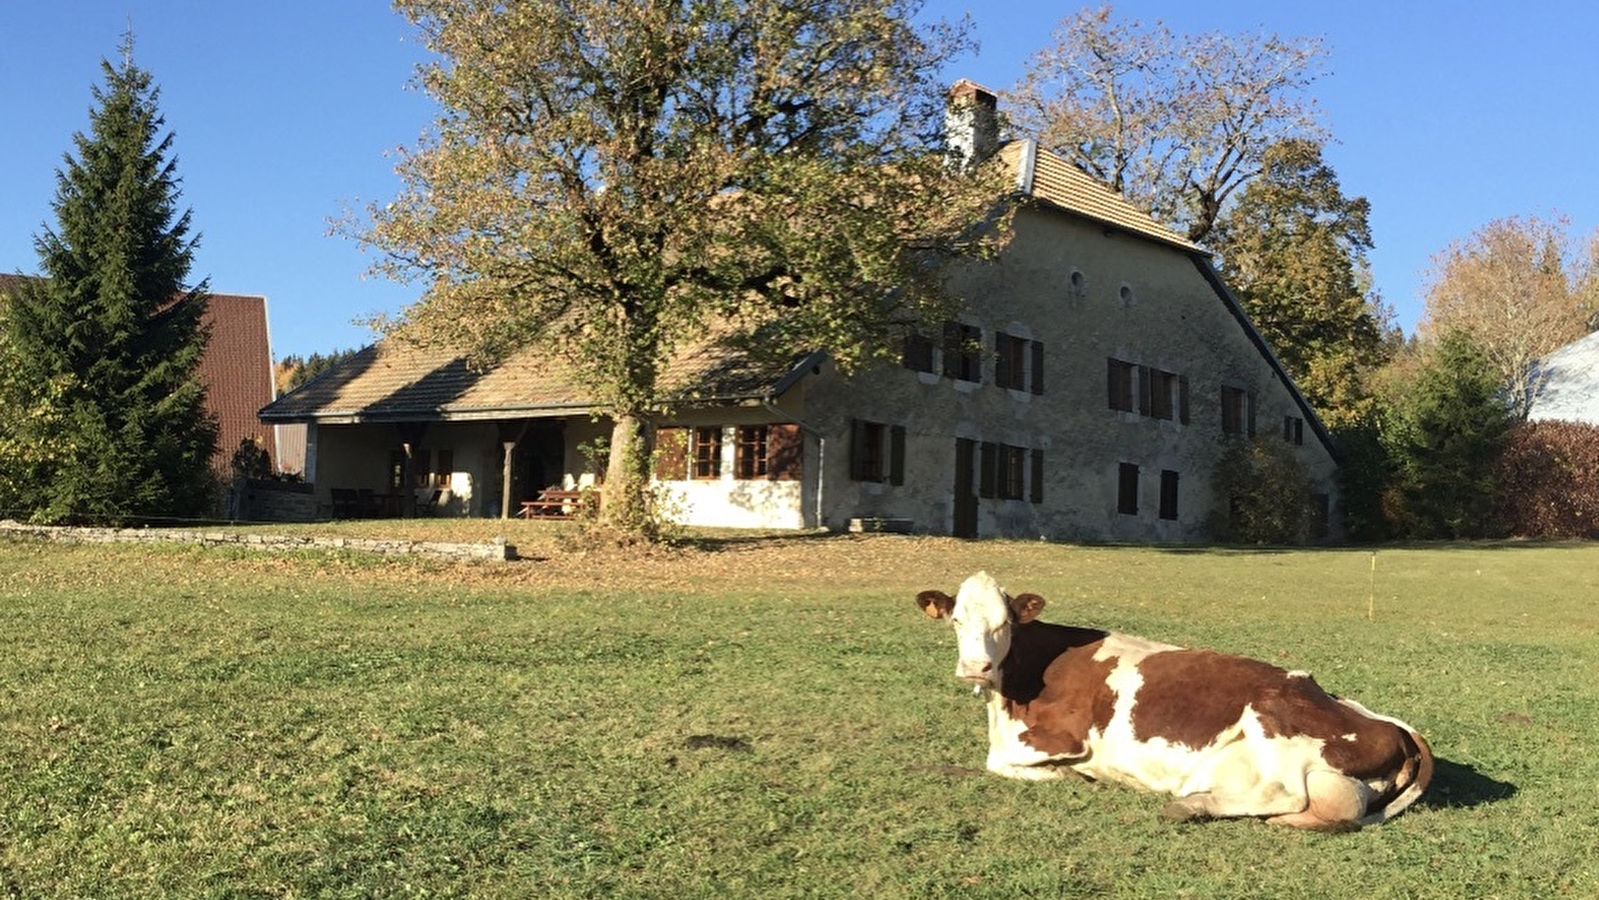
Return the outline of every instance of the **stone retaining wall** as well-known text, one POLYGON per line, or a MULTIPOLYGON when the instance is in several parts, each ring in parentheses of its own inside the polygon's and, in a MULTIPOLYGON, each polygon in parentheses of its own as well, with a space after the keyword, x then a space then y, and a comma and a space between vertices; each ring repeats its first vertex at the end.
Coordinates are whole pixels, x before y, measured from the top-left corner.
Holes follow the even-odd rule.
POLYGON ((415 555, 458 560, 506 561, 517 558, 515 548, 501 538, 489 543, 458 543, 356 538, 271 535, 210 531, 199 529, 135 528, 106 528, 28 525, 7 520, 0 522, 0 536, 16 536, 71 543, 178 543, 272 551, 307 550, 354 551, 384 555, 415 555))

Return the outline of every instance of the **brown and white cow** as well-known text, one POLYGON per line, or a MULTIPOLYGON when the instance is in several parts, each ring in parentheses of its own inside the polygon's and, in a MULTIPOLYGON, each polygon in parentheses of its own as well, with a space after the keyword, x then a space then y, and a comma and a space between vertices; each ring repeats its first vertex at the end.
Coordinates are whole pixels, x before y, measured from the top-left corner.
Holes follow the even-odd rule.
POLYGON ((1173 820, 1255 816, 1277 824, 1337 831, 1388 820, 1418 800, 1431 778, 1435 765, 1428 744, 1411 726, 1325 692, 1308 674, 1283 670, 1260 661, 1204 650, 1185 649, 1126 635, 1034 621, 1045 601, 1034 593, 1010 597, 988 573, 968 577, 954 598, 938 590, 921 591, 916 601, 927 615, 952 622, 960 651, 955 675, 986 689, 989 739, 988 769, 1021 780, 1059 778, 1071 770, 1088 777, 1174 794, 1162 815, 1173 820))

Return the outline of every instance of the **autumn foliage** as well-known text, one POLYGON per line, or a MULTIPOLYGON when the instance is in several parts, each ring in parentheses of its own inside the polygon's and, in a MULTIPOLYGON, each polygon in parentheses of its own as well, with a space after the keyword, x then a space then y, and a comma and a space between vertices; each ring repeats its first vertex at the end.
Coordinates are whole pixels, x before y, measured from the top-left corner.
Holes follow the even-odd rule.
POLYGON ((1599 426, 1565 421, 1522 422, 1512 429, 1506 446, 1496 464, 1500 487, 1499 517, 1512 535, 1528 537, 1599 537, 1599 426))

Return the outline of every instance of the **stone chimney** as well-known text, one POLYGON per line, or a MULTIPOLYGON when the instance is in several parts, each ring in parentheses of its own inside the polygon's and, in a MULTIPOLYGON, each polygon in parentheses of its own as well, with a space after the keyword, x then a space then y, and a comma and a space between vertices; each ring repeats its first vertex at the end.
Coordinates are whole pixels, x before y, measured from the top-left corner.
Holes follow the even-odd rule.
POLYGON ((945 144, 953 165, 963 169, 969 168, 983 161, 997 149, 999 142, 999 125, 996 96, 992 91, 969 80, 961 79, 948 90, 945 118, 945 144))

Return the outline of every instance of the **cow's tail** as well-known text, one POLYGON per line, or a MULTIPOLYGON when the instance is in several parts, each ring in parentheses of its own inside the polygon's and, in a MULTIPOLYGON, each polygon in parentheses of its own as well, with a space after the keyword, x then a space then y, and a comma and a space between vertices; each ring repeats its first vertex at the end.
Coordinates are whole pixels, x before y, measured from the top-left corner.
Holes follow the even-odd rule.
POLYGON ((1403 721, 1371 712, 1353 701, 1344 699, 1340 701, 1357 709, 1371 718, 1386 722, 1402 730, 1407 739, 1408 746, 1404 760, 1389 789, 1374 799, 1367 815, 1358 820, 1361 825, 1382 823, 1396 816, 1413 804, 1422 796, 1434 774, 1435 762, 1430 746, 1420 733, 1403 721))

